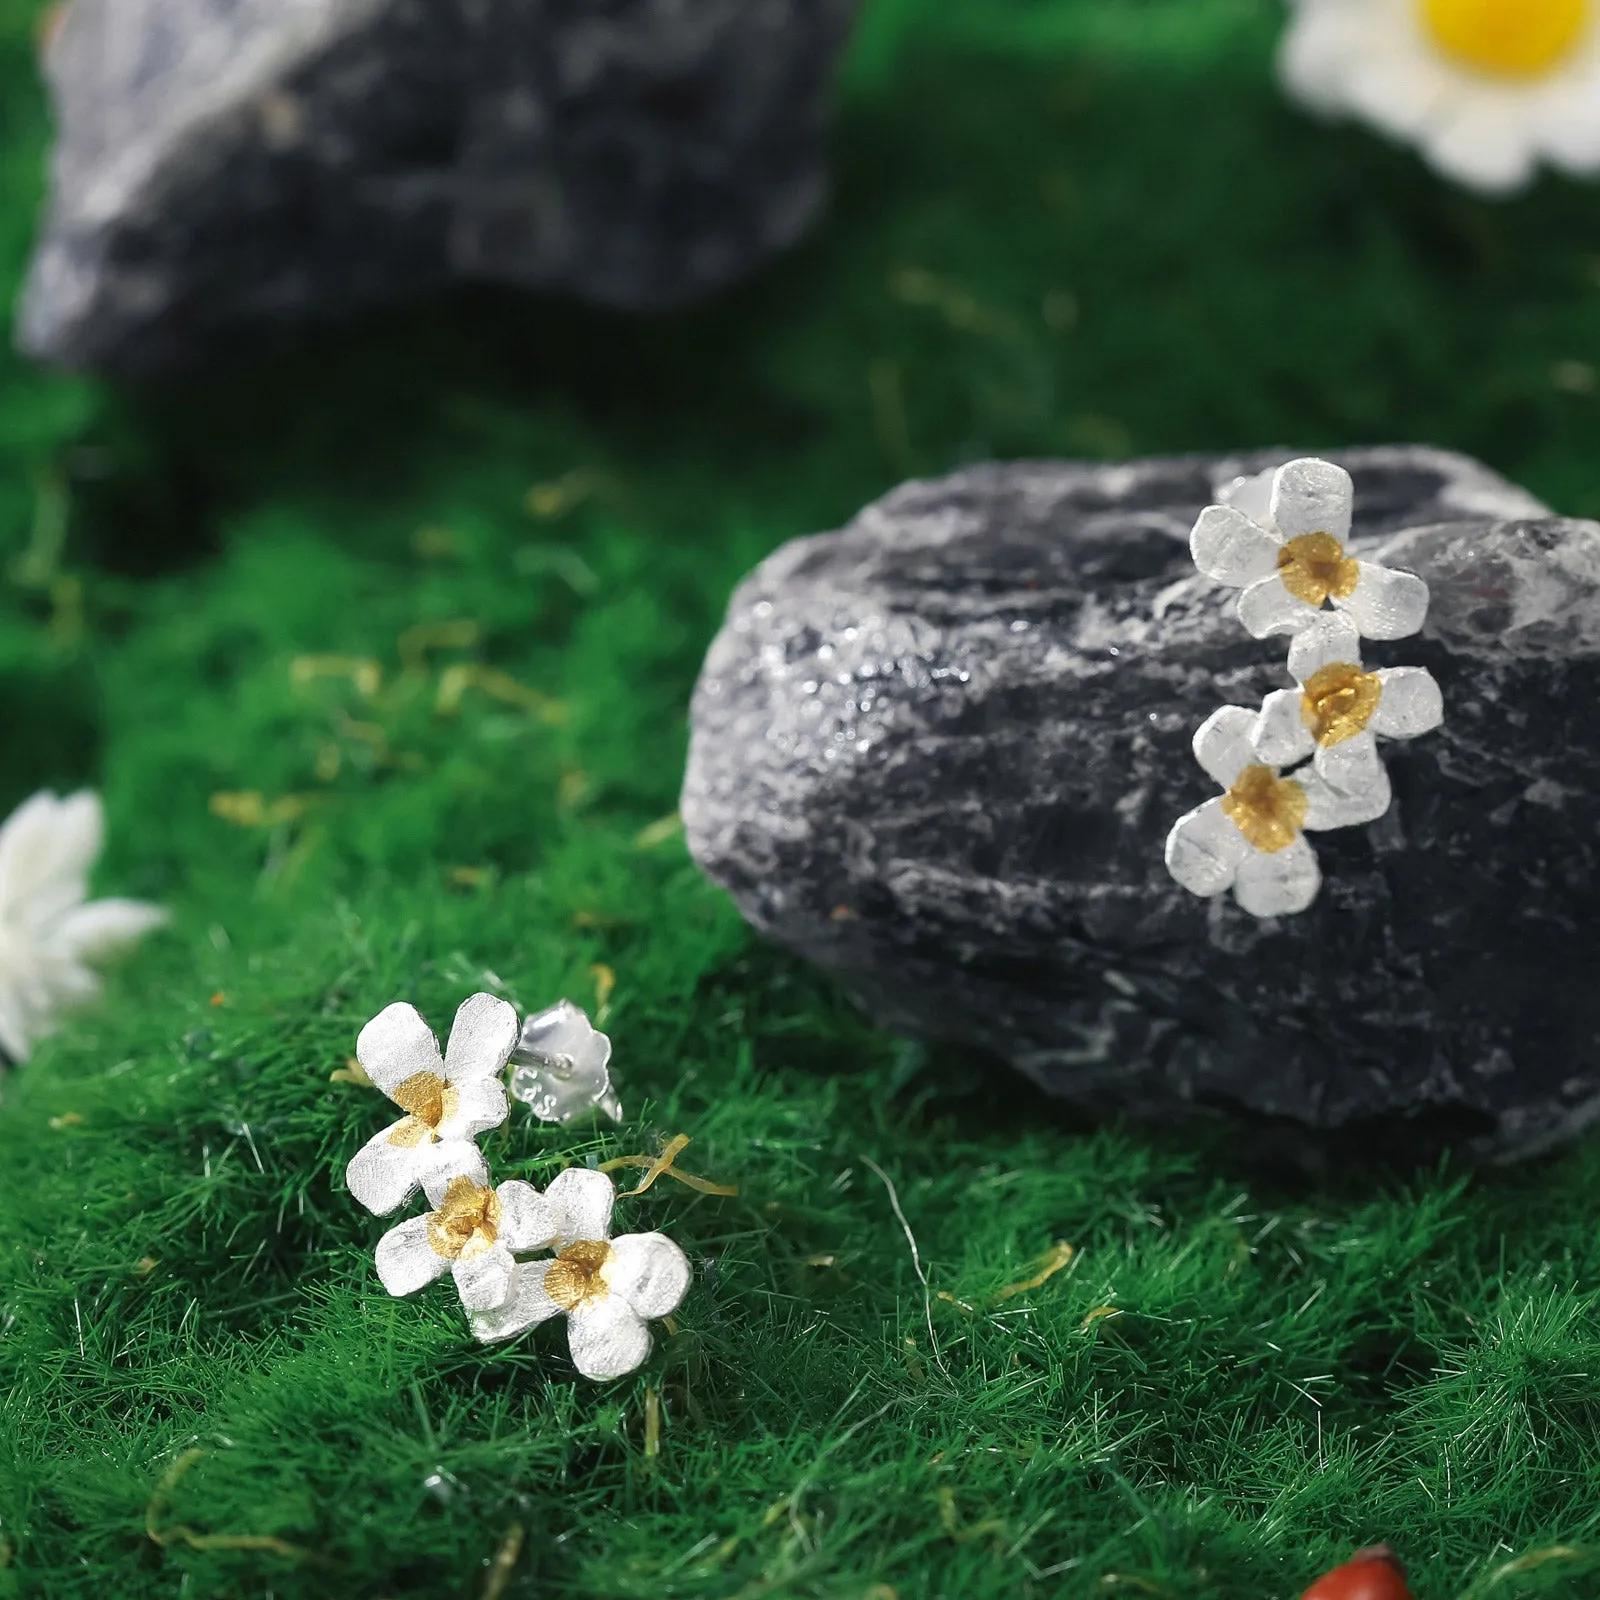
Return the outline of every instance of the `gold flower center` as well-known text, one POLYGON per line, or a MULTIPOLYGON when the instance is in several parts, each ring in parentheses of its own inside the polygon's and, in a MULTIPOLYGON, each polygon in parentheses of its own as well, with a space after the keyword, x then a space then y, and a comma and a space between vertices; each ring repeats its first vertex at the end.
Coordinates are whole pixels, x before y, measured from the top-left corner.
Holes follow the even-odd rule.
POLYGON ((1570 57, 1580 44, 1588 22, 1589 0, 1421 0, 1423 21, 1441 50, 1462 65, 1492 76, 1516 79, 1536 78, 1548 74, 1570 57))
POLYGON ((441 1122, 455 1114, 459 1104, 459 1090, 430 1071, 421 1071, 401 1082, 392 1092, 391 1097, 408 1115, 390 1131, 388 1143, 406 1149, 434 1139, 441 1122))
POLYGON ((450 1260, 470 1260, 488 1250, 497 1241, 502 1208, 494 1190, 478 1185, 466 1176, 458 1176, 451 1181, 439 1206, 428 1218, 427 1234, 430 1246, 438 1256, 450 1260))
POLYGON ((1287 848, 1299 835, 1309 809, 1309 799, 1303 787, 1290 779, 1279 778, 1272 768, 1262 765, 1251 765, 1244 770, 1222 800, 1222 809, 1251 845, 1261 852, 1271 854, 1287 848))
POLYGON ((603 1241, 577 1241, 563 1250, 548 1268, 545 1279, 546 1294, 562 1309, 569 1312, 588 1301, 602 1298, 607 1292, 602 1270, 613 1254, 611 1245, 603 1241))
POLYGON ((1347 598, 1357 587, 1360 575, 1358 561, 1346 556, 1341 542, 1326 532, 1316 532, 1291 539, 1278 551, 1279 576, 1289 594, 1319 608, 1330 598, 1347 598))
POLYGON ((1378 676, 1349 663, 1331 663, 1318 671, 1303 685, 1302 718, 1319 746, 1330 747, 1349 740, 1365 730, 1381 699, 1382 683, 1378 676))

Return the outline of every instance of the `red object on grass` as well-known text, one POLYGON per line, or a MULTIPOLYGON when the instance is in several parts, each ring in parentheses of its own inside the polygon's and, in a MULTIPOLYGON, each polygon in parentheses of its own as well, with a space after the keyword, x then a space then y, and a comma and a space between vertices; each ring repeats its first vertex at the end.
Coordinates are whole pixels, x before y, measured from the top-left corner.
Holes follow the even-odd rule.
POLYGON ((1388 1546, 1376 1546, 1358 1551, 1348 1562, 1323 1576, 1304 1593, 1300 1600, 1412 1600, 1402 1563, 1388 1546))

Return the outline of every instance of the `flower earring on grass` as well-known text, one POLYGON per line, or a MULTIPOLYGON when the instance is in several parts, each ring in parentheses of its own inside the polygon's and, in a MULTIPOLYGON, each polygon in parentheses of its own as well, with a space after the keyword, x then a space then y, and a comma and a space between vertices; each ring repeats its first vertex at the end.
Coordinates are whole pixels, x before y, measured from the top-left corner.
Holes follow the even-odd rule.
POLYGON ((511 1059, 515 1067, 510 1088, 514 1097, 528 1104, 539 1120, 565 1124, 592 1108, 601 1110, 614 1121, 622 1121, 622 1108, 612 1086, 609 1070, 612 1047, 608 1036, 594 1027, 584 1011, 566 999, 525 1021, 511 1059))
POLYGON ((517 1269, 514 1252, 535 1250, 548 1244, 556 1232, 550 1206, 531 1184, 514 1180, 489 1188, 487 1166, 479 1155, 476 1170, 451 1176, 435 1170, 423 1182, 432 1211, 397 1225, 381 1238, 375 1254, 380 1281, 392 1296, 407 1296, 451 1270, 463 1305, 469 1311, 487 1311, 501 1305, 511 1292, 517 1269))
POLYGON ((606 1174, 574 1166, 556 1176, 544 1197, 553 1214, 552 1259, 519 1263, 511 1292, 501 1307, 472 1314, 473 1331, 484 1342, 505 1340, 560 1314, 566 1314, 569 1346, 575 1367, 584 1375, 597 1380, 620 1376, 640 1366, 653 1348, 648 1322, 668 1316, 680 1305, 692 1278, 685 1252, 659 1232, 609 1237, 616 1188, 606 1174))
POLYGON ((505 1121, 509 1108, 501 1076, 518 1037, 516 1010, 493 995, 479 992, 464 1002, 457 1012, 443 1057, 436 1038, 415 1008, 399 1001, 389 1006, 363 1028, 357 1042, 357 1059, 371 1080, 406 1115, 370 1140, 349 1163, 346 1176, 348 1190, 359 1203, 380 1216, 394 1211, 433 1177, 478 1172, 483 1164, 474 1140, 505 1121))
MULTIPOLYGON (((545 1195, 519 1179, 491 1186, 488 1166, 474 1139, 505 1121, 509 1108, 501 1075, 516 1051, 515 1091, 545 1120, 563 1122, 596 1106, 621 1119, 609 1076, 610 1040, 567 1000, 519 1025, 513 1007, 483 992, 461 1004, 444 1053, 421 1015, 407 1003, 392 1003, 360 1031, 356 1057, 370 1080, 406 1114, 370 1140, 347 1165, 347 1186, 356 1201, 381 1215, 394 1210, 422 1188, 432 1209, 390 1228, 377 1245, 375 1263, 381 1282, 393 1296, 409 1295, 449 1272, 479 1340, 501 1342, 559 1314, 566 1314, 572 1360, 581 1374, 595 1380, 621 1376, 640 1366, 653 1348, 648 1322, 669 1315, 681 1302, 692 1277, 688 1259, 676 1244, 658 1232, 609 1237, 616 1188, 604 1172, 572 1167, 558 1175, 545 1195), (556 1253, 546 1259, 523 1259, 545 1249, 556 1253)), ((646 1188, 688 1139, 679 1137, 656 1162, 619 1157, 616 1165, 647 1164, 646 1188)), ((673 1174, 693 1188, 734 1193, 684 1174, 673 1174)))

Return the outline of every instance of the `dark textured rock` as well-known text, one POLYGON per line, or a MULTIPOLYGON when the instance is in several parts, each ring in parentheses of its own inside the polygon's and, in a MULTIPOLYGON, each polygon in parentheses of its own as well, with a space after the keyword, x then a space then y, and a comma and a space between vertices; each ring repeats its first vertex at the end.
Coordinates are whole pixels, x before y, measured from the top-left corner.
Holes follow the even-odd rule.
POLYGON ((60 127, 48 221, 28 279, 18 328, 24 350, 68 364, 137 372, 208 353, 239 330, 327 316, 464 279, 570 291, 607 306, 650 310, 692 302, 737 278, 799 234, 824 197, 820 151, 831 72, 856 0, 71 0, 46 56, 60 127))
POLYGON ((1308 914, 1262 924, 1225 898, 1202 902, 1176 887, 1162 867, 1162 840, 1175 817, 1215 792, 1189 755, 1191 732, 1219 702, 1252 705, 1283 684, 1284 641, 1253 641, 1232 616, 1233 596, 1194 574, 1185 541, 1195 515, 1229 480, 1287 457, 989 466, 899 489, 840 532, 797 541, 775 554, 736 593, 697 690, 683 811, 693 854, 762 932, 828 968, 890 1027, 999 1054, 1050 1090, 1098 1112, 1224 1111, 1421 1152, 1443 1141, 1498 1155, 1538 1150, 1600 1116, 1600 888, 1600 524, 1563 520, 1472 462, 1434 450, 1392 448, 1339 454, 1357 480, 1357 550, 1422 573, 1434 591, 1424 635, 1367 649, 1372 663, 1426 665, 1444 686, 1444 730, 1385 750, 1397 801, 1376 825, 1314 836, 1328 881, 1308 914))

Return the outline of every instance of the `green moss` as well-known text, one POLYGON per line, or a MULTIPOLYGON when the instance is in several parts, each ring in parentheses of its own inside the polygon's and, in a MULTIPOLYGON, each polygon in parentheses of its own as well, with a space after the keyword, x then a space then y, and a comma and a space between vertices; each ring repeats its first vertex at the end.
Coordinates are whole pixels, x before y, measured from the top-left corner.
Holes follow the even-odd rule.
MULTIPOLYGON (((322 335, 265 367, 143 393, 45 375, 0 355, 0 799, 46 782, 103 786, 113 827, 104 885, 170 903, 178 920, 0 1094, 0 1596, 475 1596, 509 1528, 527 1532, 506 1595, 912 1597, 1133 1596, 1283 1600, 1358 1543, 1387 1536, 1412 1560, 1417 1598, 1593 1594, 1596 1569, 1545 1549, 1600 1541, 1600 1243, 1592 1216, 1600 1143, 1514 1173, 1425 1172, 1282 1192, 1214 1140, 1072 1126, 1008 1077, 914 1052, 873 1031, 819 977, 755 942, 659 822, 676 804, 689 686, 732 583, 783 538, 836 523, 901 477, 996 453, 1104 454, 1417 438, 1473 451, 1572 512, 1599 512, 1595 191, 1554 181, 1503 207, 1463 198, 1363 132, 1315 127, 1278 102, 1267 70, 1280 10, 1271 0, 873 0, 847 74, 832 216, 791 258, 705 312, 643 323, 498 295, 461 296, 322 335), (339 1173, 382 1114, 372 1093, 330 1081, 367 1016, 405 996, 441 1027, 464 995, 486 985, 533 1009, 564 993, 591 1001, 597 962, 612 968, 619 1087, 636 1121, 604 1137, 511 1125, 489 1142, 500 1173, 533 1177, 691 1133, 685 1166, 741 1185, 732 1201, 659 1184, 624 1216, 683 1240, 699 1270, 676 1331, 637 1377, 603 1389, 576 1380, 553 1327, 493 1354, 472 1345, 447 1287, 394 1303, 377 1286, 370 1252, 383 1226, 347 1201, 339 1173), (1078 1247, 1071 1265, 1035 1290, 997 1301, 1058 1238, 1078 1247), (930 1275, 927 1303, 874 1162, 892 1179, 930 1275), (260 795, 260 826, 216 814, 213 795, 260 795), (645 1450, 648 1392, 663 1404, 659 1454, 645 1450), (365 674, 295 665, 322 656, 375 661, 365 674)), ((0 0, 0 281, 16 283, 27 248, 46 124, 31 65, 32 0, 0 0)))

